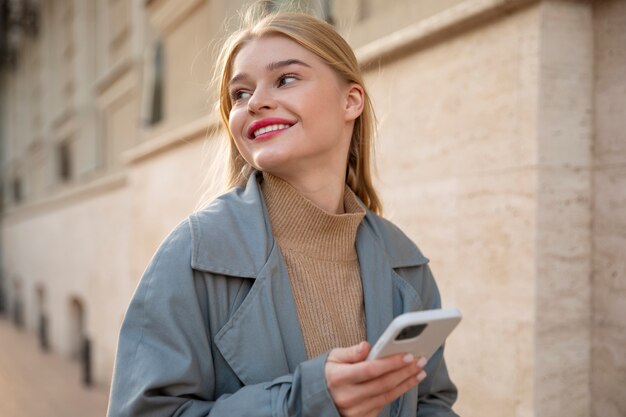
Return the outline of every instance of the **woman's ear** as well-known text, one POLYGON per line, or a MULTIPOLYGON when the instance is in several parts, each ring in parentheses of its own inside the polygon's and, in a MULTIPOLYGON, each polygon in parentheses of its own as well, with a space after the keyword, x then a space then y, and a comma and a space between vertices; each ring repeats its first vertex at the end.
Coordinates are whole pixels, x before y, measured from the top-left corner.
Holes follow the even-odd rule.
POLYGON ((352 121, 360 116, 363 110, 365 101, 365 93, 363 88, 360 84, 353 83, 348 86, 346 94, 346 98, 345 117, 346 121, 352 121))

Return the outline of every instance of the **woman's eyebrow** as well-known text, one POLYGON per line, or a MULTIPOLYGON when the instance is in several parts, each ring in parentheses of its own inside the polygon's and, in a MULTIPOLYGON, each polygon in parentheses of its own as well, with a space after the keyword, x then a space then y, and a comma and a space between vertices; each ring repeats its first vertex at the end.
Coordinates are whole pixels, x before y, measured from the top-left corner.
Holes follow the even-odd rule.
POLYGON ((288 59, 286 60, 278 61, 270 63, 265 68, 269 71, 273 71, 280 68, 291 65, 301 65, 306 67, 311 68, 311 66, 304 62, 300 60, 296 59, 288 59))
MULTIPOLYGON (((274 71, 280 68, 291 65, 299 65, 311 68, 309 64, 297 59, 289 59, 268 63, 265 69, 269 72, 274 71)), ((229 81, 229 86, 239 81, 247 79, 248 75, 244 73, 238 73, 229 81)))

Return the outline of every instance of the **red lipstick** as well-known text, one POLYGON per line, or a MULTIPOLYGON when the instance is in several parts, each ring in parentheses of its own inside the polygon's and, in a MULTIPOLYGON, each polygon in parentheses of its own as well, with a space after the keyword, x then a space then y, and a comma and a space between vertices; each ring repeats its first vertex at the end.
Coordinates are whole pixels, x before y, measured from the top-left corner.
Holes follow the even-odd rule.
POLYGON ((286 129, 275 130, 264 133, 255 137, 254 132, 265 127, 273 125, 285 125, 289 127, 293 126, 295 123, 294 121, 286 119, 273 117, 269 117, 256 121, 251 124, 247 130, 247 135, 248 139, 254 140, 256 139, 268 137, 281 132, 286 129))

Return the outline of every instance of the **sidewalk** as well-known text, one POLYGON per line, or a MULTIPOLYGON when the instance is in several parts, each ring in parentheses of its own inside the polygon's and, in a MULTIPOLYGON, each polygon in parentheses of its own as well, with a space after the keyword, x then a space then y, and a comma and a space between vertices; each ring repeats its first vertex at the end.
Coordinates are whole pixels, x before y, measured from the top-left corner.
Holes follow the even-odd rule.
POLYGON ((0 416, 5 417, 105 417, 108 393, 104 388, 96 387, 87 389, 80 385, 80 372, 78 364, 74 363, 54 352, 42 353, 34 333, 27 331, 17 331, 6 316, 0 316, 0 416))

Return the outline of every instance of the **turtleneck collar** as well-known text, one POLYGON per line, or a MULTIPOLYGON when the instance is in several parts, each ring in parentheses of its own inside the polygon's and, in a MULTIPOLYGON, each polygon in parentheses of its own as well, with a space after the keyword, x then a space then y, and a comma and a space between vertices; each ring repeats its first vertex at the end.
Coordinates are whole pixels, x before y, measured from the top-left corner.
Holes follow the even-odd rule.
POLYGON ((261 187, 267 207, 274 236, 282 248, 304 253, 311 257, 331 261, 351 261, 356 259, 355 241, 357 229, 365 214, 365 210, 352 190, 347 185, 344 190, 344 214, 336 214, 327 212, 302 195, 287 182, 264 171, 261 187))

